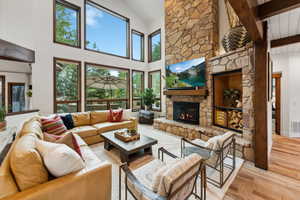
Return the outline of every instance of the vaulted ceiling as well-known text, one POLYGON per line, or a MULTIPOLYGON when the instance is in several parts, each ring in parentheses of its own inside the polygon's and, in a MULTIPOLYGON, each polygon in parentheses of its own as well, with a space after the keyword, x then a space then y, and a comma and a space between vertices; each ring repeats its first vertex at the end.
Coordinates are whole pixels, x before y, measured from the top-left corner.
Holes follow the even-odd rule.
MULTIPOLYGON (((296 35, 300 34, 300 8, 297 8, 271 17, 267 19, 269 26, 268 32, 268 36, 270 40, 274 40, 296 35)), ((288 53, 295 52, 300 52, 300 43, 296 43, 290 45, 274 48, 271 49, 271 53, 276 54, 288 53)), ((258 0, 258 4, 262 4, 267 2, 271 0, 258 0)))
POLYGON ((152 24, 154 22, 163 18, 164 16, 164 0, 123 0, 134 13, 141 18, 144 22, 148 24, 152 24))

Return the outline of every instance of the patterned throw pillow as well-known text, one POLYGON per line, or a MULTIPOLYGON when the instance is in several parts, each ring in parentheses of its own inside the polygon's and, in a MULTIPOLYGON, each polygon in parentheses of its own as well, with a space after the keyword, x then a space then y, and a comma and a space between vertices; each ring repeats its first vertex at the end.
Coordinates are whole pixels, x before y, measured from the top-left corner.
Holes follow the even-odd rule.
POLYGON ((45 132, 43 133, 44 137, 44 140, 48 142, 55 142, 60 139, 64 137, 63 136, 51 134, 49 134, 45 132))
POLYGON ((57 115, 52 118, 43 118, 41 119, 43 130, 48 133, 51 134, 59 135, 64 133, 68 130, 67 129, 62 120, 60 117, 60 116, 57 115))
POLYGON ((121 122, 123 113, 123 110, 115 110, 117 111, 110 110, 109 117, 109 121, 112 122, 121 122))

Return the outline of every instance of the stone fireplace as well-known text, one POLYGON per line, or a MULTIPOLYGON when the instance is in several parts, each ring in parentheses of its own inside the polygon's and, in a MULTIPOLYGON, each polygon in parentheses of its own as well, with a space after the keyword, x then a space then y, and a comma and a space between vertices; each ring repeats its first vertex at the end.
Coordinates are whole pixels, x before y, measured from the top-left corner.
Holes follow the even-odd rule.
POLYGON ((253 141, 255 128, 254 115, 254 96, 255 70, 253 64, 253 50, 251 45, 220 56, 215 56, 218 51, 219 32, 218 29, 218 4, 217 0, 209 0, 205 1, 199 0, 166 0, 165 3, 165 55, 165 65, 169 65, 197 58, 206 57, 206 87, 207 93, 199 95, 192 92, 186 95, 179 91, 175 94, 166 96, 166 117, 160 118, 154 120, 154 127, 161 130, 183 137, 191 139, 199 138, 206 140, 214 136, 222 134, 229 130, 214 126, 214 93, 213 76, 218 73, 225 72, 230 72, 236 70, 240 70, 242 74, 242 104, 243 126, 241 133, 236 133, 238 155, 248 160, 254 160, 253 145, 253 141), (191 103, 199 105, 194 108, 199 110, 199 119, 197 124, 188 124, 180 122, 174 120, 174 105, 178 102, 191 103))
POLYGON ((173 119, 176 121, 191 124, 199 124, 199 103, 183 102, 174 102, 173 105, 173 119))
POLYGON ((166 118, 159 118, 154 121, 154 127, 161 130, 169 132, 182 137, 186 137, 191 139, 200 138, 206 140, 214 136, 222 134, 230 130, 223 128, 214 125, 213 121, 214 117, 214 90, 213 79, 214 75, 225 72, 230 72, 238 70, 242 73, 242 109, 243 127, 241 132, 236 132, 236 136, 238 147, 237 147, 239 155, 245 159, 251 161, 254 159, 253 144, 253 140, 255 131, 254 110, 254 96, 255 86, 254 88, 255 79, 254 75, 255 71, 253 63, 253 49, 251 45, 226 54, 212 58, 207 60, 207 84, 208 95, 167 95, 166 102, 166 118), (191 103, 199 105, 195 108, 199 110, 199 123, 194 125, 182 123, 174 120, 174 105, 178 102, 191 103), (198 133, 203 131, 204 135, 198 133))

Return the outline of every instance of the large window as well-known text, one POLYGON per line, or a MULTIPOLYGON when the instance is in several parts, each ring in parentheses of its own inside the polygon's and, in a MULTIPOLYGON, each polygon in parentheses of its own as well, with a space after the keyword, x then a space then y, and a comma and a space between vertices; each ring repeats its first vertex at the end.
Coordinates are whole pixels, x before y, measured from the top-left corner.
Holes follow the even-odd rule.
POLYGON ((159 29, 160 30, 156 31, 148 36, 148 48, 149 58, 149 62, 152 62, 157 61, 161 59, 161 30, 159 29))
POLYGON ((138 111, 142 108, 143 108, 142 102, 142 98, 141 97, 144 90, 144 72, 140 71, 137 71, 133 70, 132 73, 132 110, 134 111, 138 111))
POLYGON ((144 60, 144 34, 134 30, 132 30, 132 60, 139 61, 143 62, 144 60))
POLYGON ((5 76, 0 76, 0 106, 5 106, 5 76))
POLYGON ((129 70, 112 67, 110 67, 94 64, 86 63, 85 68, 85 85, 86 101, 85 106, 87 111, 98 110, 116 109, 121 108, 125 109, 129 108, 129 95, 130 97, 129 90, 129 70))
POLYGON ((8 84, 8 112, 21 112, 25 110, 26 103, 25 100, 25 83, 15 83, 11 82, 9 83, 8 84))
POLYGON ((68 60, 64 59, 54 58, 54 82, 55 86, 54 93, 54 113, 66 113, 79 112, 81 109, 81 80, 81 62, 79 61, 68 60))
POLYGON ((54 42, 71 46, 78 47, 80 48, 81 44, 80 35, 81 28, 80 30, 80 7, 77 6, 67 2, 63 0, 57 0, 55 1, 54 10, 54 22, 55 26, 54 31, 54 42))
POLYGON ((129 58, 129 19, 124 17, 97 4, 90 1, 86 1, 85 10, 85 47, 86 49, 117 56, 129 58))
POLYGON ((156 101, 155 102, 152 106, 152 109, 156 111, 161 111, 161 72, 162 71, 159 70, 155 71, 149 72, 148 77, 149 84, 148 82, 149 88, 152 88, 156 97, 156 101))

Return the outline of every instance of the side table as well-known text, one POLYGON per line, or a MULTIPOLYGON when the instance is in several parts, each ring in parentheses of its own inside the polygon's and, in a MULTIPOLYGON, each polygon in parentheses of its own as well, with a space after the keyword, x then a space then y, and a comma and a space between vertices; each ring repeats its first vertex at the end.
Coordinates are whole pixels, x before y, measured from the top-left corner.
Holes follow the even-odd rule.
POLYGON ((142 110, 140 110, 139 115, 139 123, 142 124, 147 124, 152 125, 154 121, 154 112, 150 111, 142 110))

